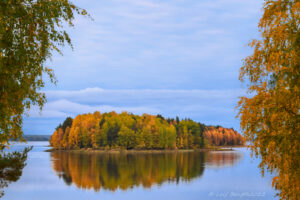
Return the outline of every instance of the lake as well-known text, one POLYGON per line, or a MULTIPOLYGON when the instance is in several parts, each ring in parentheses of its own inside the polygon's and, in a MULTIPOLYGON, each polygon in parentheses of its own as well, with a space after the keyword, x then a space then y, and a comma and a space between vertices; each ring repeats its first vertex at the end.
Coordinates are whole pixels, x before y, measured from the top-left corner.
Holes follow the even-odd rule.
POLYGON ((126 199, 130 200, 137 199, 165 199, 198 199, 274 199, 276 192, 271 186, 271 176, 267 172, 263 178, 258 167, 259 160, 250 156, 250 151, 246 148, 234 148, 234 151, 199 152, 167 153, 110 154, 69 152, 46 152, 48 142, 30 142, 26 145, 21 143, 14 144, 9 151, 22 150, 26 146, 32 145, 33 149, 29 152, 27 160, 21 176, 17 181, 9 183, 7 187, 3 187, 4 193, 2 199, 13 200, 42 200, 90 199, 126 199))

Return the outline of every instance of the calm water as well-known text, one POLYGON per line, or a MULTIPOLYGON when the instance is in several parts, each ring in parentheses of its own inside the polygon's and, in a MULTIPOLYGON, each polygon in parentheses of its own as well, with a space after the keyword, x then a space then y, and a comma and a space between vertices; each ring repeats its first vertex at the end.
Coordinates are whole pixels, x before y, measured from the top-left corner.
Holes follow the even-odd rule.
MULTIPOLYGON (((274 199, 275 192, 271 186, 271 177, 267 174, 263 179, 258 168, 258 160, 250 157, 250 152, 245 148, 237 148, 233 151, 224 152, 190 153, 133 154, 122 155, 118 154, 72 153, 63 152, 59 153, 54 153, 44 152, 47 148, 48 142, 31 142, 26 145, 33 145, 34 147, 30 152, 27 159, 27 164, 23 171, 22 176, 15 182, 13 182, 3 189, 5 193, 2 199, 13 200, 48 200, 70 199, 74 200, 81 199, 147 199, 151 200, 156 199, 230 199, 274 199)), ((15 144, 11 150, 20 150, 24 148, 25 144, 15 144)))

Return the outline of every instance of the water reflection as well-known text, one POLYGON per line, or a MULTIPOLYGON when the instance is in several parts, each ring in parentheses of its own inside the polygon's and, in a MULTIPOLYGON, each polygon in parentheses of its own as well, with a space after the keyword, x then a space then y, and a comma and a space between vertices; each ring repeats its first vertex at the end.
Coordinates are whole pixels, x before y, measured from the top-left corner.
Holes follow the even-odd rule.
POLYGON ((242 154, 232 151, 216 151, 214 152, 209 152, 207 157, 206 155, 206 166, 210 167, 211 168, 215 168, 232 167, 238 161, 241 159, 242 155, 242 154))
POLYGON ((206 164, 219 167, 231 165, 235 163, 241 158, 240 154, 233 152, 224 152, 216 154, 212 153, 197 152, 181 153, 130 154, 104 154, 90 153, 68 152, 52 152, 51 155, 53 167, 58 176, 62 178, 67 185, 75 184, 78 188, 99 190, 102 189, 112 190, 113 191, 119 188, 125 190, 132 187, 141 185, 145 188, 150 188, 154 183, 159 185, 165 182, 171 182, 190 181, 193 179, 202 175, 206 164))
POLYGON ((22 171, 26 164, 25 161, 26 161, 28 152, 32 149, 32 147, 30 148, 26 148, 21 152, 16 151, 14 152, 9 153, 5 152, 1 152, 0 157, 0 198, 3 197, 4 193, 3 189, 8 186, 8 184, 12 182, 16 182, 20 177, 22 175, 22 171))

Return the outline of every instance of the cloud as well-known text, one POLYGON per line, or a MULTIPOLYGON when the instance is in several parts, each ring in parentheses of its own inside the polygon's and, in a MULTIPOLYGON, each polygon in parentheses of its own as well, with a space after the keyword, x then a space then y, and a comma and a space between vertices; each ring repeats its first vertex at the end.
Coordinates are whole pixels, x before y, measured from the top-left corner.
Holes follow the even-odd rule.
POLYGON ((46 83, 46 92, 48 99, 41 116, 36 108, 30 111, 30 117, 24 120, 24 130, 29 133, 47 133, 66 117, 97 110, 107 112, 113 110, 120 111, 125 110, 139 114, 146 112, 154 114, 158 113, 171 117, 189 117, 197 121, 228 126, 239 127, 234 108, 238 99, 244 92, 238 79, 239 69, 242 65, 242 59, 251 53, 245 45, 249 40, 258 36, 257 25, 261 12, 263 0, 256 1, 250 0, 203 0, 199 1, 187 0, 169 0, 165 1, 153 0, 92 0, 86 1, 74 0, 75 4, 87 10, 95 20, 93 21, 83 17, 76 17, 75 28, 68 29, 74 45, 74 51, 64 48, 64 56, 54 55, 52 61, 46 64, 53 69, 58 79, 58 87, 55 88, 46 83))
MULTIPOLYGON (((62 99, 81 104, 98 105, 129 106, 127 105, 134 106, 144 105, 151 106, 164 106, 167 102, 169 106, 176 105, 174 106, 190 105, 201 105, 207 106, 215 104, 231 104, 240 95, 241 95, 245 92, 239 89, 229 90, 182 90, 160 89, 124 89, 120 90, 112 89, 91 88, 87 88, 82 90, 69 90, 47 91, 45 92, 47 97, 50 102, 46 107, 53 108, 64 108, 59 105, 52 106, 51 101, 63 100, 62 99)), ((79 105, 70 105, 70 107, 76 107, 81 108, 79 105)), ((89 109, 82 106, 82 110, 89 109)))
POLYGON ((29 117, 25 118, 25 128, 26 132, 32 130, 36 126, 36 131, 49 133, 68 116, 74 117, 79 114, 88 113, 92 113, 96 111, 105 112, 115 111, 119 113, 125 111, 140 115, 144 113, 154 114, 152 115, 161 114, 167 117, 191 118, 194 120, 204 123, 216 125, 221 125, 238 128, 235 118, 236 113, 235 108, 238 98, 246 93, 242 90, 181 90, 159 89, 131 89, 123 90, 105 89, 94 87, 96 88, 88 88, 81 90, 57 90, 45 91, 48 101, 41 113, 37 107, 35 107, 29 111, 29 117))
POLYGON ((257 23, 263 1, 212 0, 194 1, 188 0, 183 2, 179 0, 166 1, 148 0, 108 0, 100 1, 96 0, 84 1, 77 0, 73 2, 88 10, 94 19, 93 21, 80 17, 76 19, 75 29, 69 29, 75 48, 74 52, 65 49, 65 57, 54 56, 53 62, 48 64, 55 69, 60 84, 66 89, 74 89, 98 86, 108 88, 159 88, 163 87, 173 89, 179 88, 188 89, 200 88, 209 89, 213 88, 220 89, 233 86, 238 87, 238 69, 242 64, 241 60, 248 55, 248 50, 245 46, 251 38, 257 35, 257 23), (214 74, 209 78, 204 74, 214 74), (220 85, 218 81, 224 82, 220 85))
POLYGON ((35 107, 29 113, 29 117, 32 118, 58 118, 70 116, 74 117, 79 114, 88 113, 92 113, 96 111, 107 112, 115 111, 119 113, 123 111, 126 111, 138 114, 149 113, 159 113, 159 110, 152 108, 144 107, 140 106, 132 107, 122 107, 106 105, 96 105, 96 106, 84 104, 77 103, 64 99, 60 99, 62 100, 53 101, 46 104, 42 112, 38 111, 35 107))

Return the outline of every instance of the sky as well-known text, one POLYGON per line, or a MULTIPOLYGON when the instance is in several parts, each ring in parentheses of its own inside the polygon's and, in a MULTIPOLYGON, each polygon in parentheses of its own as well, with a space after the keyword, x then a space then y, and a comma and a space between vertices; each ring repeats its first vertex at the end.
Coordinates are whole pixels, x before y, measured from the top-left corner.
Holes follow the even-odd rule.
POLYGON ((74 4, 87 10, 93 19, 81 16, 76 16, 73 28, 66 27, 74 46, 73 50, 67 46, 62 48, 63 56, 55 53, 46 65, 54 70, 58 81, 56 85, 50 83, 46 77, 46 85, 42 91, 46 93, 47 101, 42 111, 34 107, 24 115, 23 130, 25 134, 52 134, 57 125, 63 122, 66 117, 95 111, 106 112, 115 111, 119 112, 126 111, 136 114, 161 114, 166 117, 190 118, 196 121, 210 125, 219 125, 240 131, 239 120, 235 117, 239 111, 235 108, 240 97, 246 95, 246 84, 241 83, 238 79, 240 68, 243 64, 243 59, 251 54, 252 50, 247 45, 251 39, 259 39, 260 35, 257 26, 262 13, 263 0, 166 0, 72 0, 74 4))

